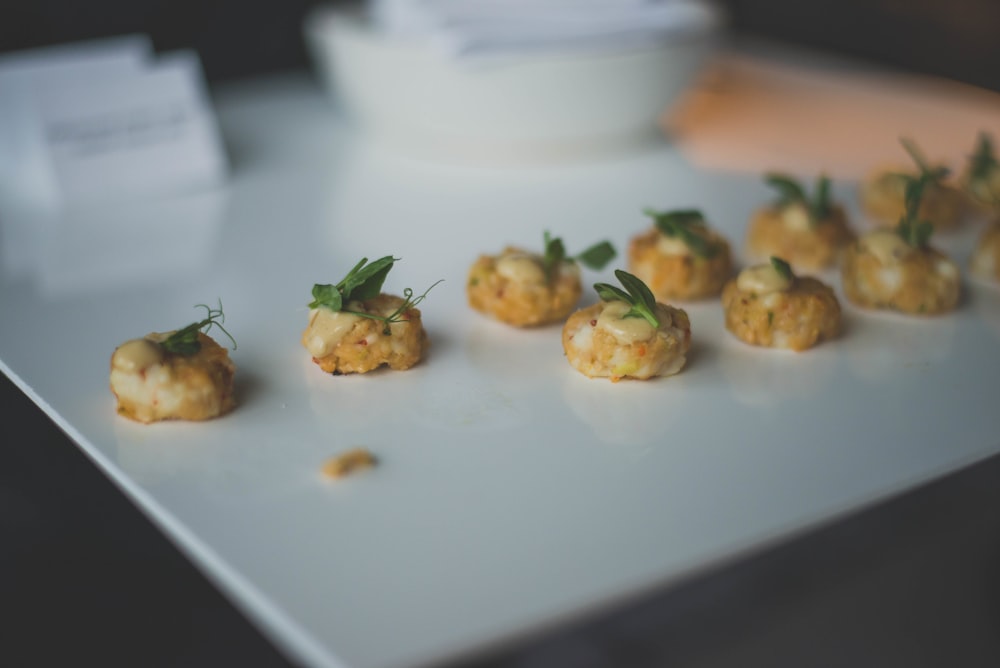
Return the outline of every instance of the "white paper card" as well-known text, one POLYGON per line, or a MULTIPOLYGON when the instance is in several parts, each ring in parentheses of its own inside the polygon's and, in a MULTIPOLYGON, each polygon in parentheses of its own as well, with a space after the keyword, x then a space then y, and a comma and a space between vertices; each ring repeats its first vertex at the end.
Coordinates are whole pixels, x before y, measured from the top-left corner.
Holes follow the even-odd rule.
POLYGON ((222 184, 227 168, 212 109, 205 93, 200 63, 194 52, 180 52, 153 59, 133 41, 114 49, 76 51, 62 46, 60 54, 20 61, 0 72, 0 84, 11 82, 10 88, 3 90, 4 130, 0 130, 0 145, 9 149, 0 173, 4 178, 4 194, 19 200, 60 205, 186 192, 222 184))
POLYGON ((17 195, 22 199, 35 199, 54 196, 48 158, 41 143, 37 106, 34 97, 34 87, 43 81, 54 87, 78 79, 89 80, 137 72, 145 68, 152 55, 152 45, 146 36, 133 35, 117 38, 12 53, 0 56, 0 191, 7 195, 17 195))

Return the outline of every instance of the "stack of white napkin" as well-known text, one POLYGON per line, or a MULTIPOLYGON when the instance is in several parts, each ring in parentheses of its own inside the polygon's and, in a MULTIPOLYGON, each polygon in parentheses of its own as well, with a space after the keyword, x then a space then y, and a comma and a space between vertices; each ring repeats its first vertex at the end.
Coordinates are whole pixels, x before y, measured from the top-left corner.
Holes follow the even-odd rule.
POLYGON ((717 26, 720 20, 719 8, 705 0, 370 0, 370 14, 378 28, 392 34, 426 38, 438 44, 450 55, 462 57, 502 57, 537 51, 572 52, 640 47, 680 35, 702 33, 717 26))

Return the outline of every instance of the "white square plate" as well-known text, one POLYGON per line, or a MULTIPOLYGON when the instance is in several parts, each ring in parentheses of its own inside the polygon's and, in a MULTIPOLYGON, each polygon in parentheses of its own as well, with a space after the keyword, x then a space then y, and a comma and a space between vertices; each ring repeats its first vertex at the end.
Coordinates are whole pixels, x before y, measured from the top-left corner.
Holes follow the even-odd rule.
MULTIPOLYGON (((738 245, 751 210, 772 197, 758 174, 695 167, 682 149, 699 138, 691 128, 682 143, 589 164, 493 169, 419 163, 368 147, 331 113, 321 95, 306 81, 282 79, 231 90, 218 102, 221 126, 233 155, 234 177, 226 193, 185 200, 149 201, 135 208, 2 218, 0 365, 291 657, 316 666, 399 667, 455 657, 644 592, 1000 451, 996 398, 1000 389, 1000 290, 973 282, 956 314, 928 319, 862 311, 844 303, 844 337, 800 354, 752 348, 726 333, 717 301, 688 305, 696 343, 681 375, 649 382, 589 380, 568 366, 561 350, 560 327, 515 331, 468 310, 463 292, 466 271, 480 252, 496 252, 509 243, 538 247, 544 229, 563 237, 571 253, 607 237, 623 252, 630 237, 647 227, 640 208, 698 207, 738 245), (116 416, 108 385, 108 360, 115 346, 128 338, 187 325, 202 315, 191 307, 221 298, 236 340, 238 409, 208 423, 139 425, 116 416), (428 358, 410 371, 334 377, 319 372, 299 343, 313 282, 336 282, 360 257, 401 256, 385 286, 391 293, 443 280, 421 306, 432 344, 428 358), (331 484, 319 472, 325 458, 358 445, 372 449, 382 463, 371 471, 331 484)), ((981 225, 972 225, 940 242, 964 266, 981 225)), ((861 227, 851 182, 839 181, 835 189, 861 227)), ((611 269, 585 275, 585 283, 610 279, 611 269)))

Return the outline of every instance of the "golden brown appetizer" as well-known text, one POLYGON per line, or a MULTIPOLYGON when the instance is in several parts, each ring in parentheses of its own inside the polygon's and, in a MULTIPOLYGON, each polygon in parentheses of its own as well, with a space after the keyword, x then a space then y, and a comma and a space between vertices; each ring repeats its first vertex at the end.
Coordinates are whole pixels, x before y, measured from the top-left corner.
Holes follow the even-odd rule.
POLYGON ((117 412, 125 417, 144 423, 175 419, 197 421, 210 419, 224 414, 234 408, 233 381, 235 367, 226 350, 204 332, 214 326, 230 336, 223 326, 224 316, 221 305, 216 309, 201 305, 207 312, 206 318, 177 331, 148 334, 144 337, 130 340, 117 347, 111 358, 110 387, 117 400, 117 412))
POLYGON ((788 262, 773 256, 769 262, 746 268, 723 288, 722 301, 727 329, 744 342, 759 346, 790 349, 796 351, 806 350, 822 341, 835 338, 840 331, 841 311, 839 303, 832 289, 815 278, 795 276, 788 262))
POLYGON ((808 196, 805 189, 798 181, 784 174, 770 173, 765 176, 766 182, 777 190, 779 195, 776 201, 756 212, 750 222, 747 238, 747 252, 753 258, 762 260, 772 256, 780 257, 796 268, 807 270, 823 269, 836 263, 843 249, 853 238, 844 209, 830 200, 830 180, 824 174, 818 177, 812 198, 808 196))
POLYGON ((980 134, 975 151, 971 157, 961 179, 962 185, 971 198, 979 205, 988 211, 995 213, 1000 213, 1000 161, 994 153, 991 136, 985 132, 980 134))
POLYGON ((724 237, 708 227, 701 212, 697 210, 679 210, 663 212, 648 209, 643 212, 654 220, 653 228, 631 240, 628 256, 630 271, 648 286, 657 299, 666 301, 671 299, 694 300, 717 295, 733 271, 730 247, 724 237))
POLYGON ((970 272, 979 277, 994 281, 1000 281, 1000 221, 991 224, 978 240, 973 252, 970 263, 970 272))
POLYGON ((471 307, 500 321, 518 327, 528 327, 548 324, 562 320, 576 307, 582 293, 578 263, 599 271, 617 254, 608 241, 598 243, 577 256, 567 256, 562 239, 550 237, 547 231, 544 235, 544 253, 540 254, 510 246, 498 255, 481 255, 470 269, 466 286, 468 302, 471 307))
POLYGON ((364 373, 386 365, 395 370, 408 369, 420 361, 428 344, 420 313, 416 307, 437 283, 415 298, 411 289, 406 288, 402 297, 381 292, 382 285, 397 258, 386 256, 369 263, 365 257, 337 284, 317 284, 313 286, 309 322, 301 337, 302 344, 310 353, 314 362, 324 371, 333 374, 364 373))
POLYGON ((950 229, 958 225, 966 211, 967 199, 961 191, 947 183, 948 167, 929 165, 913 142, 905 139, 901 142, 914 161, 916 169, 882 169, 872 174, 861 186, 860 198, 862 206, 866 213, 876 220, 889 225, 895 224, 905 213, 907 183, 914 179, 925 181, 925 191, 921 201, 919 215, 936 229, 950 229))
POLYGON ((892 309, 911 314, 937 314, 953 310, 958 303, 960 292, 960 273, 955 263, 939 251, 929 246, 929 240, 933 232, 933 225, 919 217, 920 203, 925 184, 925 177, 909 179, 906 189, 906 212, 895 229, 887 228, 876 230, 862 236, 845 251, 842 273, 844 292, 850 301, 862 307, 892 309))
POLYGON ((645 379, 676 374, 684 367, 691 340, 690 321, 685 311, 657 302, 648 287, 636 277, 617 269, 615 273, 625 290, 600 282, 593 286, 603 301, 573 313, 563 327, 562 337, 564 350, 570 364, 587 377, 607 377, 614 383, 623 378, 645 379))

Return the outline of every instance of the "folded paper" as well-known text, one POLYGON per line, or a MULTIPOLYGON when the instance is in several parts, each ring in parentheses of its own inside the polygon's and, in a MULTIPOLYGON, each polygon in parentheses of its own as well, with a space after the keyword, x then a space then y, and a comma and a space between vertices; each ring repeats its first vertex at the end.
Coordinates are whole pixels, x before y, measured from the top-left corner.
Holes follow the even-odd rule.
POLYGON ((200 63, 194 52, 178 52, 154 58, 146 38, 133 37, 61 47, 0 58, 0 171, 0 195, 5 199, 60 207, 83 203, 186 192, 221 185, 228 171, 212 108, 205 91, 200 63))

